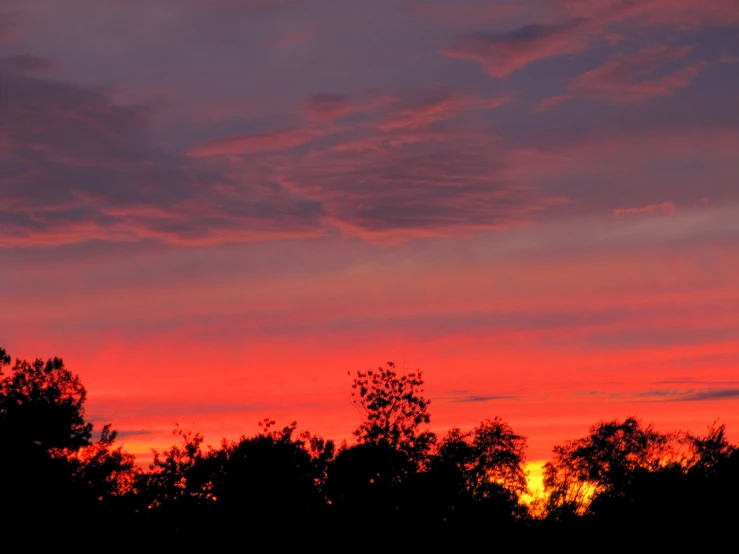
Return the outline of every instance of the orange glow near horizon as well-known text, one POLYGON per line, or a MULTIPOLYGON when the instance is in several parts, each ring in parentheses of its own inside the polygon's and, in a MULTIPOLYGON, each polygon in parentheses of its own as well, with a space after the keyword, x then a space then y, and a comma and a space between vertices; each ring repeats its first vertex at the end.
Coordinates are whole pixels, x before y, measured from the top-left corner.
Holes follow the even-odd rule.
MULTIPOLYGON (((95 305, 96 286, 68 284, 65 305, 57 302, 44 321, 24 318, 46 299, 40 294, 28 305, 22 295, 5 303, 6 312, 17 314, 25 328, 22 335, 10 330, 5 346, 13 356, 60 355, 82 378, 89 392, 88 415, 98 428, 111 422, 129 449, 145 464, 151 457, 151 449, 170 446, 175 423, 203 434, 208 445, 254 433, 257 422, 267 416, 284 425, 296 419, 300 428, 339 441, 350 438, 359 416, 349 404, 350 373, 394 361, 401 370, 423 370, 433 431, 443 435, 451 427, 470 429, 484 419, 500 415, 528 440, 528 459, 546 460, 555 444, 585 435, 589 426, 601 420, 635 415, 663 429, 684 429, 699 433, 719 417, 733 438, 739 431, 739 413, 734 409, 739 342, 732 330, 739 327, 739 293, 733 282, 739 262, 736 252, 715 244, 687 248, 601 255, 563 252, 553 258, 500 251, 495 262, 457 250, 459 262, 453 269, 435 268, 433 249, 400 265, 368 262, 360 269, 352 264, 299 283, 239 273, 206 276, 181 305, 167 280, 150 287, 145 298, 136 296, 137 284, 122 288, 113 305, 95 305)), ((457 245, 473 251, 483 246, 460 238, 457 245)), ((497 236, 511 241, 529 231, 513 231, 497 236)), ((394 258, 412 252, 412 245, 396 247, 394 258)))

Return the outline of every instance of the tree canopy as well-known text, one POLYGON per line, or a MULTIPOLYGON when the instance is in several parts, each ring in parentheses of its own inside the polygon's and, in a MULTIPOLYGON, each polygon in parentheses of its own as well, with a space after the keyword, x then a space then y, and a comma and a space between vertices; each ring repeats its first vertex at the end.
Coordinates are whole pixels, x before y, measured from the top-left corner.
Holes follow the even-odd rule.
POLYGON ((428 408, 430 401, 423 396, 423 383, 422 372, 412 372, 399 375, 393 362, 388 362, 385 368, 379 366, 377 370, 358 371, 352 385, 352 401, 364 418, 354 433, 359 443, 378 444, 385 444, 414 458, 421 456, 428 450, 432 437, 430 433, 421 430, 421 426, 430 422, 428 408))
MULTIPOLYGON (((14 448, 25 448, 36 446, 45 451, 54 448, 68 448, 75 449, 88 445, 93 425, 84 421, 84 409, 87 393, 78 376, 67 369, 60 357, 45 361, 40 359, 30 362, 18 359, 13 366, 10 374, 0 379, 0 440, 14 448)), ((8 365, 9 358, 4 350, 0 355, 4 365, 8 365)))
POLYGON ((515 433, 509 424, 499 417, 482 421, 479 426, 468 432, 463 432, 457 428, 450 430, 441 442, 439 449, 440 459, 456 465, 462 473, 465 487, 475 498, 482 499, 498 493, 503 489, 518 497, 527 492, 527 474, 525 470, 525 457, 526 438, 515 433))
POLYGON ((544 465, 544 484, 553 508, 568 509, 581 514, 595 496, 622 496, 640 472, 656 470, 666 462, 671 436, 657 431, 650 425, 645 426, 641 421, 633 417, 629 417, 622 421, 617 420, 601 422, 591 427, 587 437, 566 442, 562 445, 555 446, 553 459, 544 465))

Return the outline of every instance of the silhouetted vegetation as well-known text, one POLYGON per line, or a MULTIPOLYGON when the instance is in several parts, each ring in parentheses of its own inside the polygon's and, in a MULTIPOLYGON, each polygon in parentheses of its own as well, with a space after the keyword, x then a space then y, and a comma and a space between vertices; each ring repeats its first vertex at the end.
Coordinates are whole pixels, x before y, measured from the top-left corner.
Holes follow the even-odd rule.
POLYGON ((703 437, 683 432, 663 433, 633 417, 595 424, 587 436, 557 445, 544 469, 545 496, 529 505, 522 501, 527 493, 526 439, 499 417, 488 418, 471 430, 452 429, 439 438, 426 427, 430 421, 421 372, 399 374, 392 363, 373 371, 357 372, 352 385, 352 400, 362 415, 352 443, 339 445, 298 429, 295 422, 282 428, 265 418, 256 434, 204 449, 202 435, 175 427, 173 446, 155 454, 147 471, 136 467, 134 457, 115 444, 117 434, 106 424, 97 441, 92 441, 93 426, 85 421, 86 389, 59 359, 15 362, 0 348, 0 490, 6 530, 60 540, 78 541, 80 536, 107 538, 112 528, 121 528, 133 542, 144 537, 188 545, 234 534, 277 543, 339 541, 347 547, 432 547, 442 542, 500 544, 523 539, 556 545, 576 538, 583 547, 652 538, 700 538, 705 546, 733 528, 739 514, 739 450, 727 441, 725 427, 714 423, 703 437))

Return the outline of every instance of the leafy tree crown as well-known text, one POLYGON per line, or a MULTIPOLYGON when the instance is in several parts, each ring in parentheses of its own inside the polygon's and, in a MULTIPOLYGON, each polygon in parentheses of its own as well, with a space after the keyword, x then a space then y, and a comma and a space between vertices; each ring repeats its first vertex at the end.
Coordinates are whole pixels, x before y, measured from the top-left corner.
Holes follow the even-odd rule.
POLYGON ((420 371, 399 375, 391 361, 386 366, 364 372, 358 371, 352 385, 352 402, 363 416, 363 420, 354 433, 359 443, 384 444, 392 448, 411 454, 424 449, 429 435, 420 431, 421 426, 430 422, 428 411, 430 401, 423 396, 423 379, 420 371))

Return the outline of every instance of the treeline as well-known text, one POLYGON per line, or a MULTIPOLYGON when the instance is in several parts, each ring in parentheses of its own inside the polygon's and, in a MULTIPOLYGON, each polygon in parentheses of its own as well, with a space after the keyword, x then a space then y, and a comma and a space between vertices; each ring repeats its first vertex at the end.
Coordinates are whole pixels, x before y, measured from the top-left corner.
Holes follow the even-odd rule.
POLYGON ((339 540, 355 548, 379 546, 433 547, 446 541, 475 544, 480 540, 542 541, 593 540, 607 536, 613 544, 637 536, 698 537, 709 542, 736 525, 739 512, 739 449, 727 441, 724 426, 713 424, 705 435, 659 431, 634 418, 596 423, 587 436, 556 446, 545 468, 543 494, 527 502, 526 439, 500 418, 487 419, 471 430, 452 429, 441 437, 425 429, 430 420, 421 372, 399 374, 391 362, 373 371, 355 373, 351 398, 363 416, 351 444, 335 445, 332 441, 265 419, 256 434, 205 448, 201 435, 175 428, 175 445, 155 454, 148 471, 137 468, 134 457, 116 445, 116 433, 107 425, 93 441, 93 426, 84 420, 85 387, 60 359, 15 362, 0 348, 0 497, 4 533, 37 540, 108 539, 139 541, 145 538, 189 545, 237 536, 266 538, 277 543, 329 544, 339 540))

